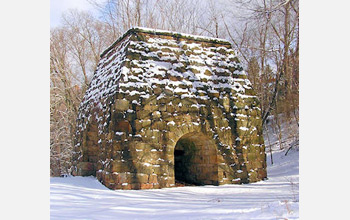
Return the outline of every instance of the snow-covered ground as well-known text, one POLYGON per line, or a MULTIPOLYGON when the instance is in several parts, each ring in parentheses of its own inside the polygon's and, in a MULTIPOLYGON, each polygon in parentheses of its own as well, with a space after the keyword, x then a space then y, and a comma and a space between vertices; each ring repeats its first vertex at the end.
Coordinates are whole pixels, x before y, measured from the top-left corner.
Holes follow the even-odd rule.
POLYGON ((285 151, 277 150, 275 145, 273 155, 274 164, 272 166, 268 153, 268 180, 250 184, 236 185, 183 187, 146 190, 109 190, 93 177, 83 177, 51 178, 50 191, 50 212, 52 220, 57 219, 151 219, 234 219, 299 219, 299 151, 293 149, 284 157, 285 151))
POLYGON ((52 177, 50 181, 50 212, 52 220, 94 219, 164 219, 168 220, 175 219, 251 219, 299 219, 299 171, 298 126, 294 123, 281 121, 280 130, 276 125, 274 117, 270 117, 265 129, 264 136, 266 146, 268 180, 250 184, 213 186, 192 186, 146 190, 110 190, 104 186, 95 177, 68 177, 64 178, 52 177), (287 157, 285 154, 290 145, 296 146, 288 152, 287 157), (273 164, 271 164, 271 157, 269 144, 273 153, 273 164), (284 150, 279 149, 281 142, 284 150))
POLYGON ((108 189, 92 177, 51 178, 51 219, 284 219, 298 219, 299 213, 299 200, 298 151, 292 151, 286 158, 283 151, 274 153, 275 164, 268 167, 269 180, 256 183, 241 185, 208 186, 198 187, 184 187, 153 190, 124 191, 120 190, 114 191, 108 189))

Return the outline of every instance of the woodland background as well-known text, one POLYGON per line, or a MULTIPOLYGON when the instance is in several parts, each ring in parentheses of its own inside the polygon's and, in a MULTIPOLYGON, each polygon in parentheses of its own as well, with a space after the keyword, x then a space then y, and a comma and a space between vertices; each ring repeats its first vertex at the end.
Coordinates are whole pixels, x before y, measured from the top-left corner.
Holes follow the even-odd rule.
MULTIPOLYGON (((131 27, 138 26, 212 37, 223 38, 229 40, 237 50, 241 62, 260 99, 264 127, 269 123, 269 118, 273 117, 275 132, 281 137, 280 123, 288 121, 299 124, 299 0, 209 0, 205 1, 197 0, 110 0, 100 3, 90 0, 91 4, 99 10, 99 16, 94 16, 86 12, 73 10, 63 15, 62 20, 62 25, 50 29, 50 176, 57 176, 70 173, 72 150, 77 116, 80 102, 87 88, 99 61, 99 55, 120 36, 131 27)), ((280 148, 288 147, 280 139, 280 148)), ((297 141, 299 133, 297 129, 294 134, 297 141)))

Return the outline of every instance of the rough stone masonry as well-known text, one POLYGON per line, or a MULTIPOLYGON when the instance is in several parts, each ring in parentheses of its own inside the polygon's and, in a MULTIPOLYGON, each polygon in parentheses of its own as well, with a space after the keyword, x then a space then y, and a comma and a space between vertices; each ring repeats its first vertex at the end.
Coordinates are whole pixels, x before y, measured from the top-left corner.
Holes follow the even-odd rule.
POLYGON ((259 102, 231 44, 227 40, 142 28, 132 28, 101 54, 100 62, 80 106, 77 122, 76 140, 74 150, 74 175, 93 175, 106 186, 111 189, 151 189, 175 186, 175 180, 191 184, 200 185, 210 184, 215 185, 248 183, 266 179, 266 159, 259 102))

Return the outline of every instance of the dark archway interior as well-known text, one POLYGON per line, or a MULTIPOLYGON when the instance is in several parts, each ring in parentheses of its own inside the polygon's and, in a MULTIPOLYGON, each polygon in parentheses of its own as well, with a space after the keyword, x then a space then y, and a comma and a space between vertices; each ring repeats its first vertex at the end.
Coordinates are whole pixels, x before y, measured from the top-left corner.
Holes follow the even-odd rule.
POLYGON ((195 174, 191 174, 191 166, 192 168, 194 162, 194 158, 193 158, 195 153, 196 147, 194 143, 188 139, 184 138, 184 139, 179 140, 176 145, 174 153, 175 159, 175 180, 180 183, 187 184, 201 185, 196 181, 195 177, 195 174))
POLYGON ((175 180, 178 184, 183 185, 200 185, 211 184, 216 185, 218 180, 217 176, 217 167, 216 152, 214 147, 211 143, 203 134, 197 133, 191 133, 186 135, 179 139, 175 147, 174 152, 174 166, 175 180))

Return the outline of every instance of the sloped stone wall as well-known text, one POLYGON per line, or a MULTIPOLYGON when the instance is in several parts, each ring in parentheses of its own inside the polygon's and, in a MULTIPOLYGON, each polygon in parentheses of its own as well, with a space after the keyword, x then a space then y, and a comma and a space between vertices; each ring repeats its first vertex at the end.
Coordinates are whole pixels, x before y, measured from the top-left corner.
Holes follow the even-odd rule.
POLYGON ((175 186, 175 149, 181 145, 192 144, 192 152, 189 146, 181 146, 190 159, 186 161, 188 171, 184 174, 188 180, 198 184, 225 184, 254 182, 266 178, 266 169, 265 148, 263 142, 259 104, 249 81, 244 73, 233 50, 228 42, 201 38, 183 36, 175 34, 132 29, 128 32, 103 54, 93 79, 80 107, 75 149, 75 175, 95 175, 105 185, 111 189, 145 189, 169 187, 175 186))

